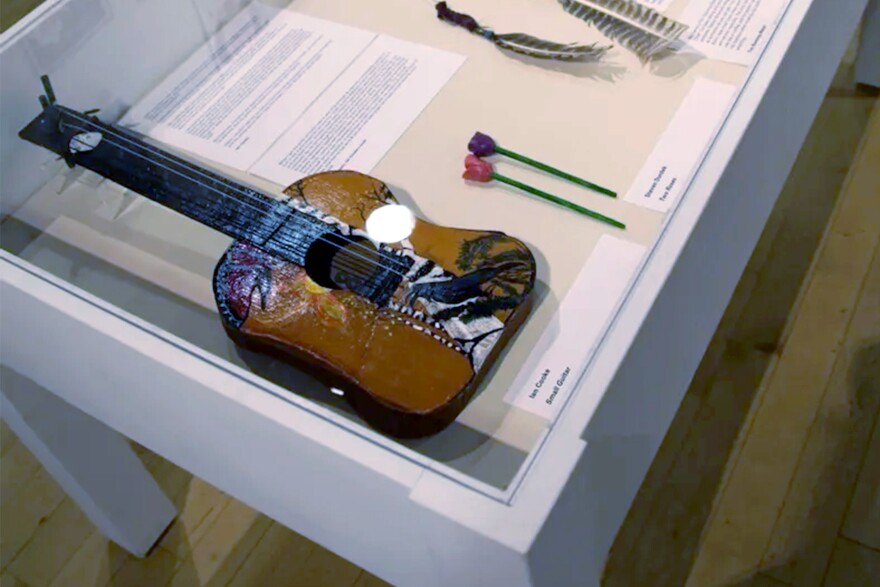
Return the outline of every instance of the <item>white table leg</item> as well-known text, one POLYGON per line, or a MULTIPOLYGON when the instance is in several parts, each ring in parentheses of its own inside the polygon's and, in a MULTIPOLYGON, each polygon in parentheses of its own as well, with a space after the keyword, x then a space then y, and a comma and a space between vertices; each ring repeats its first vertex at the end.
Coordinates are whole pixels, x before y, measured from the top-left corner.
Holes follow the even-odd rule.
POLYGON ((143 465, 124 437, 13 370, 0 366, 0 413, 19 438, 104 535, 136 556, 144 556, 176 516, 175 508, 143 465))
POLYGON ((865 13, 858 58, 856 63, 855 78, 858 83, 880 87, 880 0, 871 0, 865 13))

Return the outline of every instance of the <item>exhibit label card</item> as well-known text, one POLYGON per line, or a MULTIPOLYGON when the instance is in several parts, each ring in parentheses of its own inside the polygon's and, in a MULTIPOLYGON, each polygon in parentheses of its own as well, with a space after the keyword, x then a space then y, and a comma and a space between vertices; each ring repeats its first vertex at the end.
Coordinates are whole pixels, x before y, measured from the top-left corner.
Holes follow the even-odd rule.
POLYGON ((330 169, 343 169, 369 173, 466 60, 464 56, 380 35, 256 164, 250 172, 285 186, 314 173, 330 169))
POLYGON ((581 370, 597 347, 601 336, 642 262, 647 247, 609 235, 603 235, 569 291, 562 301, 549 327, 545 330, 504 399, 512 405, 553 421, 581 375, 581 370))
POLYGON ((722 60, 743 65, 751 65, 765 46, 785 8, 788 0, 692 0, 679 20, 691 27, 683 38, 692 47, 709 58, 722 60))
POLYGON ((123 120, 123 124, 132 125, 148 136, 237 169, 245 170, 252 166, 289 125, 335 80, 376 37, 374 33, 254 3, 240 13, 132 110, 123 120))
POLYGON ((720 126, 737 91, 736 86, 698 78, 649 157, 624 199, 661 212, 667 212, 683 192, 720 126))

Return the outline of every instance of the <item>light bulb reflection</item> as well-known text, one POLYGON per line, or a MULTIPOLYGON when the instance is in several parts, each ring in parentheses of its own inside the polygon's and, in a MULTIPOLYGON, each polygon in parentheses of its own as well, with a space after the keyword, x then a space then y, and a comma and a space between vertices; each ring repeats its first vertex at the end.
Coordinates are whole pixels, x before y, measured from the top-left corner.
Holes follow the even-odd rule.
POLYGON ((392 204, 374 210, 367 219, 365 226, 366 231, 370 239, 379 243, 396 243, 406 239, 412 234, 416 224, 416 218, 410 209, 405 206, 397 204, 392 204))

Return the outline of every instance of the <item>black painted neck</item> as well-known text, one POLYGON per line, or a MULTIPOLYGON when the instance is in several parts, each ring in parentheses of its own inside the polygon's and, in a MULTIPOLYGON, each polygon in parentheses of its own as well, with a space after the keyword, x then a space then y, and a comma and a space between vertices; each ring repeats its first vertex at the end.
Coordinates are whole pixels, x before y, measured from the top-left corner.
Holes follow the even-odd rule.
MULTIPOLYGON (((311 223, 298 212, 267 195, 215 173, 158 147, 149 144, 134 133, 64 107, 51 104, 20 133, 21 137, 58 154, 71 166, 80 165, 152 200, 236 239, 266 248, 282 224, 311 223), (83 137, 88 133, 99 133, 100 140, 93 146, 74 146, 74 137, 83 137)), ((300 262, 306 251, 276 245, 273 252, 300 262)), ((84 137, 77 142, 88 142, 84 137)))
MULTIPOLYGON (((19 133, 22 138, 59 154, 71 167, 79 165, 156 202, 240 241, 250 243, 272 254, 308 269, 307 257, 314 254, 313 244, 319 241, 337 249, 343 248, 346 237, 340 237, 336 228, 320 219, 299 211, 269 196, 148 143, 136 134, 46 100, 42 113, 19 133)), ((363 266, 358 284, 344 286, 378 303, 384 303, 395 289, 411 260, 385 256, 379 262, 366 257, 362 252, 356 252, 358 264, 363 266)))

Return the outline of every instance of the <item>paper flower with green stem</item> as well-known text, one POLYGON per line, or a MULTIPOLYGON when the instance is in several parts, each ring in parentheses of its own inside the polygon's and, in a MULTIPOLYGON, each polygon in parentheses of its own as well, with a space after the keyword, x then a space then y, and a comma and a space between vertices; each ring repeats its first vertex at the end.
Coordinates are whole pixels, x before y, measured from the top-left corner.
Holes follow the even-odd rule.
POLYGON ((502 147, 490 136, 480 132, 476 132, 468 144, 469 151, 478 157, 484 157, 499 154, 528 165, 555 176, 610 197, 617 197, 616 192, 579 177, 573 175, 502 147))
POLYGON ((626 227, 623 223, 548 193, 495 172, 494 167, 490 162, 483 160, 476 155, 472 153, 465 157, 465 170, 462 175, 465 180, 482 183, 488 183, 494 180, 516 188, 541 198, 552 202, 610 225, 623 229, 626 227))

